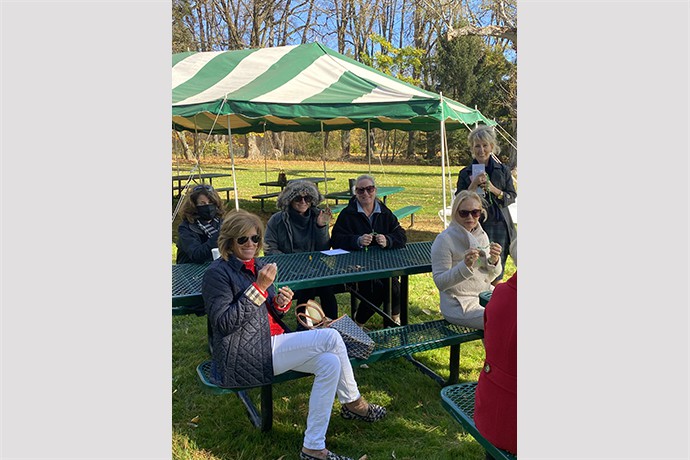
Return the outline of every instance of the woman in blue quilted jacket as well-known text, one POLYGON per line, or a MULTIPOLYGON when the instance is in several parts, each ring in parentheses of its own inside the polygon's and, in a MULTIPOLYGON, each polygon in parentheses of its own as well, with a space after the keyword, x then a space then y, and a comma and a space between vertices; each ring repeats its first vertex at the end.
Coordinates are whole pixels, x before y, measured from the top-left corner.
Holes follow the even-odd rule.
POLYGON ((293 293, 289 287, 282 287, 276 291, 273 285, 277 270, 276 264, 264 263, 256 258, 263 246, 264 227, 259 217, 243 210, 227 213, 220 230, 217 246, 222 257, 212 262, 205 273, 202 285, 202 293, 212 332, 213 350, 212 382, 220 386, 230 388, 261 386, 272 382, 274 376, 293 370, 314 374, 306 427, 300 459, 352 460, 327 450, 325 440, 334 397, 339 397, 342 418, 373 422, 382 419, 386 413, 386 408, 368 402, 360 395, 344 342, 337 331, 328 328, 287 333, 288 329, 280 318, 290 309, 293 293))

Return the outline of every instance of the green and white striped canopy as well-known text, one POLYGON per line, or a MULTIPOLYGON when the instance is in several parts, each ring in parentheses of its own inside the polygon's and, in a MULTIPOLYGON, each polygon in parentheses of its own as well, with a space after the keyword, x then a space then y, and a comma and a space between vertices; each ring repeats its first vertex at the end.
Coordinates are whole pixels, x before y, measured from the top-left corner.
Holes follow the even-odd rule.
POLYGON ((496 124, 482 115, 479 111, 402 81, 357 62, 318 43, 300 45, 218 52, 191 52, 174 54, 172 61, 172 120, 174 129, 227 135, 229 122, 232 133, 240 134, 265 131, 306 131, 311 132, 372 127, 388 130, 392 129, 430 131, 439 130, 442 116, 449 131, 479 122, 492 125, 496 124))

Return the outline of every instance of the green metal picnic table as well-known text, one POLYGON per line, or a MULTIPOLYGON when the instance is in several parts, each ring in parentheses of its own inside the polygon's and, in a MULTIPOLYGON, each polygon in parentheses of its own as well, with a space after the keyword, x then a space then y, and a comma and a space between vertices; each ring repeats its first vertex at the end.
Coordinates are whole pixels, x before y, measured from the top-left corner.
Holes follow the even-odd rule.
MULTIPOLYGON (((335 255, 329 255, 319 252, 312 252, 274 255, 261 257, 263 261, 277 263, 278 271, 275 283, 276 287, 288 286, 294 290, 343 284, 376 279, 382 279, 397 276, 401 276, 401 324, 406 325, 408 320, 409 286, 408 275, 431 272, 431 249, 432 241, 409 243, 403 249, 382 249, 374 246, 366 251, 356 251, 335 255)), ((204 264, 181 264, 172 266, 172 301, 173 309, 193 305, 203 305, 201 286, 204 272, 210 263, 204 264)), ((390 305, 384 305, 384 312, 390 316, 390 305)))

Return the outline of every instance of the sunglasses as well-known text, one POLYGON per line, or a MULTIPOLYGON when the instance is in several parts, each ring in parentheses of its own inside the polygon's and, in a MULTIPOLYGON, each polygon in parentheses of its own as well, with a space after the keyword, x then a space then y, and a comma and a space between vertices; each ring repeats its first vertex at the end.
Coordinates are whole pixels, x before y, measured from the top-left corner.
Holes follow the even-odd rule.
POLYGON ((236 240, 239 245, 243 245, 247 243, 250 239, 254 244, 258 244, 259 243, 261 239, 259 235, 253 235, 250 237, 245 236, 239 237, 236 240))
POLYGON ((468 210, 459 210, 458 213, 460 217, 465 218, 469 216, 470 214, 475 218, 479 218, 481 215, 481 209, 475 209, 470 211, 468 210))
POLYGON ((308 196, 298 196, 293 199, 292 202, 297 203, 303 201, 308 204, 312 203, 313 199, 312 197, 307 195, 308 196))
POLYGON ((372 185, 369 186, 360 188, 361 187, 357 187, 355 190, 357 194, 361 194, 360 195, 365 193, 365 191, 369 194, 373 194, 376 189, 376 187, 372 185))
POLYGON ((202 190, 211 191, 213 190, 212 186, 211 186, 207 184, 201 184, 196 186, 192 189, 194 193, 195 192, 202 190))

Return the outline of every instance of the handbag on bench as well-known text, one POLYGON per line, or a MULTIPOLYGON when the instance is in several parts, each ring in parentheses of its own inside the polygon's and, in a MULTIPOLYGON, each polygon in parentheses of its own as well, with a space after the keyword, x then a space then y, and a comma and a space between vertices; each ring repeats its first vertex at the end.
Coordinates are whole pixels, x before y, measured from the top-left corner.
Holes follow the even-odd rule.
POLYGON ((333 328, 339 332, 346 346, 348 357, 365 360, 370 356, 375 347, 375 343, 372 338, 368 336, 360 326, 346 314, 334 320, 327 317, 317 302, 313 300, 308 300, 307 302, 299 305, 295 308, 297 319, 301 325, 308 329, 327 328, 333 328))

